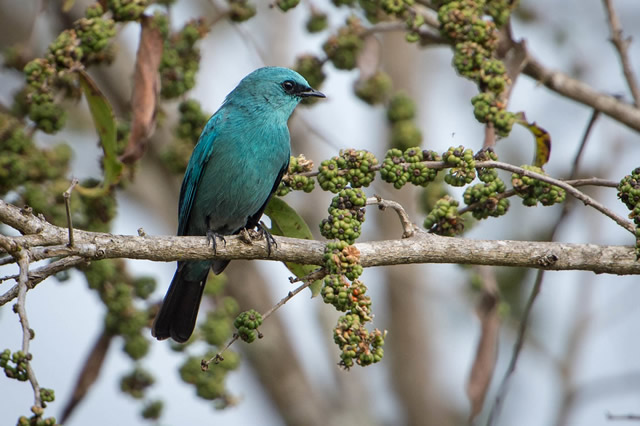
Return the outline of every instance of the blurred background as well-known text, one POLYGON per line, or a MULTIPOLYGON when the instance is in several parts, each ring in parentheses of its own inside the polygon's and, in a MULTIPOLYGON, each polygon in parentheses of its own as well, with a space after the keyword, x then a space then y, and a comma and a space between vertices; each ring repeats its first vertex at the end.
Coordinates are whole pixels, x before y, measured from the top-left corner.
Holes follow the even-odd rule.
MULTIPOLYGON (((65 423, 69 425, 147 424, 139 414, 144 403, 120 391, 122 377, 141 364, 156 380, 145 392, 143 401, 164 400, 164 409, 156 424, 365 425, 467 425, 471 406, 465 392, 480 335, 480 323, 475 312, 481 295, 471 284, 471 270, 454 265, 414 265, 367 269, 362 277, 372 297, 375 327, 388 330, 384 360, 372 366, 342 371, 332 333, 339 312, 303 291, 263 325, 264 338, 252 344, 236 343, 231 349, 240 353, 240 367, 227 375, 224 410, 197 396, 193 385, 183 382, 178 371, 186 356, 166 342, 151 341, 146 357, 134 363, 122 350, 122 337, 113 338, 96 382, 65 423)), ((638 339, 640 288, 638 278, 578 272, 548 272, 533 310, 528 335, 498 421, 498 425, 605 425, 608 414, 640 414, 640 346, 638 339)), ((161 103, 158 125, 130 183, 116 191, 117 213, 110 229, 112 233, 135 235, 141 226, 148 235, 174 235, 177 225, 177 205, 181 175, 167 166, 166 153, 174 143, 179 101, 195 98, 207 114, 212 114, 244 75, 263 65, 294 67, 300 54, 322 55, 322 44, 359 8, 339 7, 326 0, 305 1, 285 13, 266 2, 256 1, 256 16, 242 24, 220 18, 198 43, 201 59, 194 88, 178 99, 161 103), (327 14, 328 29, 311 35, 304 27, 313 9, 327 14)), ((422 47, 406 42, 402 30, 376 33, 378 66, 391 77, 394 91, 405 90, 417 104, 416 125, 422 133, 422 148, 443 152, 452 145, 481 149, 485 127, 475 120, 470 100, 478 91, 473 83, 458 76, 451 66, 452 50, 447 45, 422 47)), ((548 68, 560 70, 603 92, 631 99, 612 43, 603 2, 595 0, 522 0, 511 18, 514 38, 526 40, 529 51, 548 68)), ((78 374, 103 330, 106 308, 80 271, 72 270, 64 283, 51 278, 27 295, 27 308, 36 337, 32 342, 33 365, 41 385, 55 389, 56 399, 46 411, 59 419, 73 392, 78 374)), ((368 149, 381 159, 391 144, 385 106, 371 106, 354 95, 359 70, 338 70, 329 62, 322 67, 327 76, 320 88, 328 99, 298 108, 291 120, 292 155, 303 154, 317 165, 345 148, 368 149)), ((523 74, 514 85, 508 109, 523 112, 551 134, 553 146, 546 172, 555 177, 566 178, 593 110, 554 93, 523 74)), ((42 56, 56 36, 84 14, 90 2, 78 0, 67 13, 58 1, 0 0, 0 45, 5 63, 8 49, 18 47, 27 60, 42 56)), ((640 135, 603 114, 594 125, 578 173, 582 177, 596 176, 617 181, 640 164, 640 135)), ((510 358, 522 312, 537 271, 495 268, 503 302, 496 369, 478 424, 484 425, 510 358)), ((226 293, 236 299, 241 309, 266 310, 292 289, 285 266, 278 263, 233 261, 227 271, 226 293)), ((64 105, 69 112, 66 127, 51 136, 37 130, 33 136, 40 147, 66 141, 73 150, 68 177, 101 179, 101 151, 85 100, 64 105)), ((116 26, 114 63, 91 66, 90 73, 113 106, 117 117, 127 117, 133 107, 129 104, 140 25, 132 22, 116 26)), ((485 239, 546 240, 563 206, 527 208, 514 198, 508 215, 476 223, 464 237, 485 239)), ((555 234, 556 241, 631 246, 632 237, 609 219, 577 203, 555 234)), ((28 415, 33 393, 27 384, 3 378, 0 382, 0 424, 14 424, 20 415, 28 415)), ((179 0, 170 6, 170 28, 176 31, 194 17, 213 22, 229 6, 223 1, 179 0)), ((316 237, 332 195, 317 189, 312 194, 292 193, 283 198, 305 218, 316 237)), ((419 225, 425 218, 423 189, 404 187, 400 192, 378 178, 365 192, 401 202, 419 225)), ((531 134, 518 126, 495 147, 501 160, 517 165, 530 163, 535 150, 531 134)), ((640 71, 640 10, 636 0, 614 0, 624 33, 633 38, 628 51, 632 67, 640 71)), ((369 208, 360 241, 400 238, 402 230, 394 214, 369 208)), ((160 301, 168 286, 176 264, 126 260, 127 274, 152 277, 158 283, 148 303, 160 301)), ((0 349, 20 347, 21 327, 9 304, 0 310, 0 349)), ((24 74, 6 67, 0 70, 0 104, 8 107, 24 83, 24 74)), ((620 215, 628 213, 612 188, 585 190, 620 215)), ((207 349, 202 341, 187 349, 197 356, 207 349)), ((1 276, 13 273, 12 266, 1 266, 1 276)), ((167 10, 161 5, 152 5, 147 13, 167 10)), ((200 318, 212 307, 205 301, 200 318)))

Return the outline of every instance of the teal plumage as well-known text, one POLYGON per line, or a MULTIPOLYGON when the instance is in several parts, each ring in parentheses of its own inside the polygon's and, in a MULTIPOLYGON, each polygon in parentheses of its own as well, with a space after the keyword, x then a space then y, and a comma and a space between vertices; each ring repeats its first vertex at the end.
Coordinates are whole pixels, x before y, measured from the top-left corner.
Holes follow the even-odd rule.
MULTIPOLYGON (((289 69, 277 67, 264 67, 247 75, 226 98, 223 104, 207 123, 191 156, 183 181, 180 194, 178 235, 208 235, 215 249, 217 236, 237 234, 244 229, 252 229, 257 226, 268 201, 278 186, 288 166, 290 155, 290 139, 287 121, 297 105, 305 96, 325 97, 322 93, 312 89, 303 77, 289 69)), ((202 293, 210 268, 218 275, 229 264, 227 260, 210 261, 184 261, 178 263, 178 267, 153 326, 152 335, 161 340, 170 337, 179 342, 187 341, 194 329, 202 293)))

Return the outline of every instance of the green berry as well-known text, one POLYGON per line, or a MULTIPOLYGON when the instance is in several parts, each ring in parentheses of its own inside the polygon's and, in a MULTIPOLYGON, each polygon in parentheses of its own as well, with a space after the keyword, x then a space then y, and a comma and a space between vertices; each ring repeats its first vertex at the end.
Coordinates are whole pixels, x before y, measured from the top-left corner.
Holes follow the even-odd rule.
MULTIPOLYGON (((546 206, 549 206, 554 204, 563 202, 566 197, 565 191, 561 188, 539 180, 526 176, 522 176, 516 173, 512 173, 512 184, 515 191, 523 200, 523 204, 527 206, 536 206, 538 202, 546 206)), ((539 174, 545 174, 541 168, 535 166, 523 165, 522 168, 539 174)))
POLYGON ((424 227, 433 233, 446 236, 453 236, 461 234, 464 229, 463 219, 459 215, 457 210, 459 203, 448 195, 437 201, 435 205, 424 220, 424 227))

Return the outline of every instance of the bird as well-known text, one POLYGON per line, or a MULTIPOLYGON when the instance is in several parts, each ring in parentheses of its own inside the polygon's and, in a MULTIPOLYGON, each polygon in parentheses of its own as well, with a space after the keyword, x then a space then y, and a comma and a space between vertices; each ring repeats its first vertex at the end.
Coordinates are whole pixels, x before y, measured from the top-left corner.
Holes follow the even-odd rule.
MULTIPOLYGON (((181 186, 178 210, 178 236, 207 236, 215 254, 217 238, 225 241, 223 236, 238 234, 247 230, 258 229, 266 239, 269 252, 273 238, 259 222, 266 206, 288 168, 290 157, 290 135, 287 123, 294 110, 301 100, 309 97, 326 98, 323 93, 314 89, 298 72, 282 67, 262 67, 250 73, 228 94, 220 107, 208 120, 191 155, 181 186)), ((186 342, 193 333, 204 288, 210 269, 218 275, 228 266, 229 260, 199 260, 195 261, 179 261, 175 274, 152 326, 152 335, 159 340, 170 338, 180 343, 186 342)))

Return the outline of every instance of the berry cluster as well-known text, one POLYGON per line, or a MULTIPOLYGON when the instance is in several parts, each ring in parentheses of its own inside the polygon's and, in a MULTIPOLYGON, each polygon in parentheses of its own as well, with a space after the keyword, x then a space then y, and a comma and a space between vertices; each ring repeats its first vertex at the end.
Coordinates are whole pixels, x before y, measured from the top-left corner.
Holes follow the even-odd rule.
POLYGON ((422 133, 416 125, 413 120, 415 118, 416 108, 414 101, 407 95, 403 92, 399 92, 392 97, 387 108, 387 118, 391 126, 391 146, 398 149, 404 150, 411 147, 418 146, 422 143, 422 133))
POLYGON ((112 12, 114 20, 123 22, 132 21, 136 21, 140 19, 144 11, 148 5, 148 0, 108 0, 107 3, 108 9, 112 12))
POLYGON ((22 416, 18 418, 17 426, 60 426, 56 421, 55 417, 44 418, 42 417, 43 411, 36 406, 32 406, 32 411, 37 413, 30 417, 22 416))
POLYGON ((624 177, 620 182, 617 188, 618 192, 617 196, 627 207, 632 212, 628 215, 634 222, 636 226, 635 234, 636 238, 636 258, 640 260, 640 166, 639 168, 634 169, 631 174, 624 177))
POLYGON ((459 74, 476 82, 481 93, 472 99, 476 119, 482 123, 493 123, 498 135, 507 137, 516 119, 516 114, 506 111, 506 104, 499 98, 511 82, 504 63, 495 57, 498 41, 498 28, 507 22, 514 2, 506 0, 493 1, 473 0, 449 0, 442 2, 437 14, 441 25, 441 34, 451 40, 454 45, 453 65, 459 74))
POLYGON ((365 366, 379 362, 382 358, 384 353, 383 349, 386 333, 376 329, 371 333, 363 326, 361 316, 349 313, 340 317, 334 331, 334 342, 341 348, 341 362, 338 364, 347 370, 354 365, 354 362, 361 366, 365 366))
POLYGON ((324 258, 324 265, 328 273, 324 280, 321 292, 324 302, 332 305, 339 311, 347 313, 339 318, 338 323, 334 329, 334 340, 341 350, 341 366, 348 369, 356 363, 362 367, 381 360, 383 353, 382 349, 385 334, 376 329, 371 333, 364 327, 364 323, 372 321, 371 306, 371 298, 366 295, 367 287, 358 279, 364 270, 359 262, 360 252, 356 247, 341 241, 326 244, 324 258))
POLYGON ((474 205, 473 209, 471 210, 473 217, 479 220, 484 219, 490 216, 497 217, 506 214, 510 204, 508 198, 502 198, 498 195, 505 192, 505 183, 499 178, 495 178, 492 182, 480 183, 467 188, 464 193, 463 199, 466 205, 474 205))
POLYGON ((366 196, 362 190, 357 188, 346 188, 338 193, 332 200, 328 210, 329 214, 328 218, 322 220, 320 227, 321 234, 328 239, 336 239, 347 242, 351 244, 361 235, 361 226, 365 219, 365 212, 366 196))
POLYGON ((300 0, 276 0, 275 4, 283 11, 285 12, 291 9, 296 7, 299 4, 300 0))
POLYGON ((369 297, 365 295, 367 288, 360 280, 356 280, 349 282, 345 276, 336 274, 325 277, 323 287, 321 291, 322 296, 325 303, 333 305, 339 311, 345 312, 348 311, 356 311, 362 318, 370 320, 370 308, 371 302, 369 297))
POLYGON ((355 280, 362 274, 363 269, 359 262, 360 253, 358 249, 344 241, 327 243, 324 256, 324 264, 327 270, 330 275, 343 275, 350 280, 355 280))
POLYGON ((64 126, 66 119, 66 112, 57 102, 57 94, 61 93, 68 97, 76 99, 81 95, 76 81, 77 77, 71 70, 77 67, 81 68, 88 65, 112 60, 112 54, 109 50, 109 42, 115 35, 115 24, 113 19, 103 17, 103 10, 101 5, 95 5, 87 9, 86 16, 73 23, 73 28, 65 30, 50 44, 44 58, 36 58, 25 65, 24 72, 27 81, 26 98, 26 105, 30 119, 34 122, 37 128, 47 133, 54 133, 58 131, 64 126))
MULTIPOLYGON (((479 180, 483 182, 488 183, 494 181, 498 176, 497 170, 495 168, 479 167, 476 169, 479 180)), ((475 154, 474 158, 476 162, 493 161, 497 161, 498 157, 493 148, 486 148, 479 151, 475 154)))
POLYGON ((55 87, 55 82, 57 74, 56 67, 49 60, 41 58, 36 58, 27 64, 24 69, 28 86, 27 85, 26 98, 28 107, 29 117, 35 124, 37 128, 47 133, 55 133, 63 127, 66 121, 66 111, 59 106, 61 105, 54 103, 55 87))
MULTIPOLYGON (((225 385, 227 374, 239 366, 239 355, 231 350, 225 350, 224 361, 214 367, 202 371, 201 360, 213 358, 231 337, 235 330, 233 321, 238 319, 239 306, 236 300, 231 297, 225 295, 226 278, 225 274, 216 275, 210 274, 204 289, 204 295, 208 300, 209 305, 215 308, 207 310, 206 319, 198 324, 197 333, 186 343, 191 343, 199 339, 204 340, 210 347, 206 352, 197 356, 190 356, 186 358, 180 369, 180 374, 183 381, 194 386, 198 396, 204 399, 214 401, 217 407, 224 408, 233 398, 229 395, 225 385)), ((176 345, 172 348, 178 351, 184 350, 186 345, 176 345)), ((243 324, 238 324, 243 328, 243 324)))
MULTIPOLYGON (((566 194, 563 189, 554 185, 526 176, 522 176, 516 173, 512 173, 512 184, 515 191, 523 200, 524 206, 536 206, 538 202, 545 206, 549 206, 554 204, 564 202, 566 194)), ((527 165, 523 165, 522 168, 529 171, 544 175, 546 175, 544 171, 539 167, 527 165)))
POLYGON ((191 356, 186 359, 180 369, 180 375, 182 380, 187 383, 194 385, 198 396, 206 400, 215 400, 217 408, 224 408, 230 399, 226 389, 224 380, 228 372, 237 368, 240 360, 238 355, 234 352, 230 351, 226 351, 224 361, 215 367, 202 372, 201 362, 203 358, 206 359, 213 358, 216 353, 208 353, 203 356, 191 356))
POLYGON ((5 375, 9 378, 13 378, 20 381, 24 381, 28 380, 27 364, 32 358, 32 354, 26 354, 22 351, 18 351, 13 353, 8 349, 5 349, 0 355, 0 368, 4 369, 5 375))
POLYGON ((74 29, 80 41, 80 47, 83 53, 83 62, 87 65, 103 63, 111 63, 114 53, 110 48, 109 42, 115 35, 115 23, 113 19, 105 18, 102 17, 102 8, 98 2, 91 10, 87 10, 87 17, 77 20, 74 24, 74 29))
POLYGON ((399 16, 405 13, 408 7, 412 6, 414 4, 414 0, 382 0, 381 3, 382 10, 389 15, 394 16, 399 16))
POLYGON ((0 115, 0 128, 6 129, 0 136, 0 149, 3 153, 0 157, 0 196, 17 189, 22 185, 29 183, 33 185, 52 179, 62 178, 66 175, 71 157, 71 150, 67 144, 56 145, 50 149, 41 149, 36 146, 33 141, 26 133, 19 121, 9 117, 0 115))
POLYGON ((365 29, 358 18, 352 16, 347 19, 346 25, 340 28, 337 34, 332 36, 324 43, 323 48, 328 58, 337 69, 350 70, 356 67, 356 62, 358 55, 362 49, 364 44, 361 36, 365 29))
POLYGON ((356 96, 368 104, 373 105, 382 103, 387 99, 392 88, 392 81, 389 75, 383 71, 378 71, 366 79, 356 82, 355 91, 356 96))
POLYGON ((445 236, 453 236, 461 234, 464 229, 463 219, 458 215, 458 201, 447 195, 438 200, 433 208, 426 217, 424 223, 424 227, 433 233, 445 236))
POLYGON ((141 412, 141 416, 145 419, 150 420, 157 420, 161 417, 164 406, 163 402, 160 400, 155 400, 153 401, 146 402, 141 412))
POLYGON ((326 75, 323 70, 323 62, 318 57, 309 54, 305 55, 297 56, 294 69, 306 79, 310 86, 317 89, 320 88, 326 77, 326 75))
POLYGON ((232 333, 233 319, 237 314, 239 310, 239 306, 236 300, 227 296, 216 300, 216 309, 208 311, 206 319, 199 327, 203 338, 207 343, 214 346, 221 347, 232 333))
POLYGON ((375 169, 378 163, 377 158, 370 152, 363 150, 348 149, 346 150, 341 150, 339 156, 335 156, 328 160, 323 161, 319 167, 318 182, 320 186, 323 190, 338 193, 349 184, 352 188, 367 187, 375 179, 375 169))
POLYGON ((297 157, 291 156, 287 173, 283 177, 275 194, 282 197, 287 194, 292 190, 301 190, 307 193, 311 192, 314 188, 315 184, 315 180, 311 177, 298 174, 301 173, 311 172, 313 168, 313 162, 306 159, 302 154, 297 157))
POLYGON ((120 381, 120 387, 121 391, 128 394, 136 399, 142 399, 145 395, 145 391, 154 384, 155 380, 151 373, 138 366, 128 374, 122 377, 120 381))
POLYGON ((112 335, 121 335, 124 340, 124 352, 133 360, 139 360, 147 354, 149 347, 149 342, 143 329, 148 326, 150 313, 145 310, 137 308, 135 299, 141 296, 147 296, 152 293, 155 288, 155 282, 149 277, 135 280, 126 274, 122 260, 103 260, 98 262, 94 262, 82 268, 90 288, 97 291, 107 310, 105 317, 105 330, 112 335))
POLYGON ((462 146, 456 147, 451 147, 441 156, 446 165, 451 167, 445 177, 445 182, 453 186, 463 186, 472 182, 476 178, 475 161, 472 149, 466 149, 462 146))
MULTIPOLYGON (((474 218, 479 220, 484 219, 490 216, 497 217, 506 214, 510 204, 508 199, 504 198, 499 195, 505 192, 506 187, 504 181, 498 177, 498 174, 495 168, 480 167, 476 169, 479 178, 483 183, 475 185, 466 189, 463 196, 465 204, 474 206, 471 211, 474 218)), ((476 162, 487 161, 497 161, 498 157, 492 148, 480 150, 474 157, 476 162)))
POLYGON ((229 6, 229 14, 231 21, 236 22, 242 22, 246 21, 251 18, 256 14, 256 7, 247 0, 228 0, 229 6))
POLYGON ((159 69, 161 80, 161 94, 163 98, 168 99, 179 97, 191 89, 195 86, 196 75, 199 69, 200 55, 199 49, 195 46, 196 42, 205 36, 208 31, 208 27, 202 19, 188 21, 181 31, 173 34, 165 41, 162 58, 159 69))
POLYGON ((421 26, 425 23, 424 17, 421 13, 417 13, 410 9, 406 20, 407 32, 405 36, 406 41, 410 43, 418 42, 421 38, 418 31, 421 26))
POLYGON ((256 329, 262 324, 263 319, 261 314, 253 309, 241 313, 235 318, 234 325, 237 330, 238 335, 244 342, 251 343, 258 337, 262 337, 256 329))
POLYGON ((400 189, 405 184, 409 182, 417 186, 426 186, 436 178, 437 173, 437 169, 430 168, 422 161, 440 161, 441 157, 436 152, 428 150, 422 150, 418 147, 407 148, 404 152, 395 148, 387 151, 380 171, 382 179, 393 184, 396 189, 400 189))
MULTIPOLYGON (((312 8, 311 14, 306 24, 307 31, 311 33, 316 33, 320 32, 324 30, 328 27, 328 21, 327 14, 318 11, 312 8)), ((312 87, 316 87, 314 84, 312 87)))
POLYGON ((483 92, 473 97, 471 102, 474 107, 474 114, 477 120, 481 122, 492 122, 499 136, 507 136, 510 132, 514 123, 517 121, 517 114, 510 112, 506 110, 506 104, 502 101, 494 93, 488 92, 483 92))

